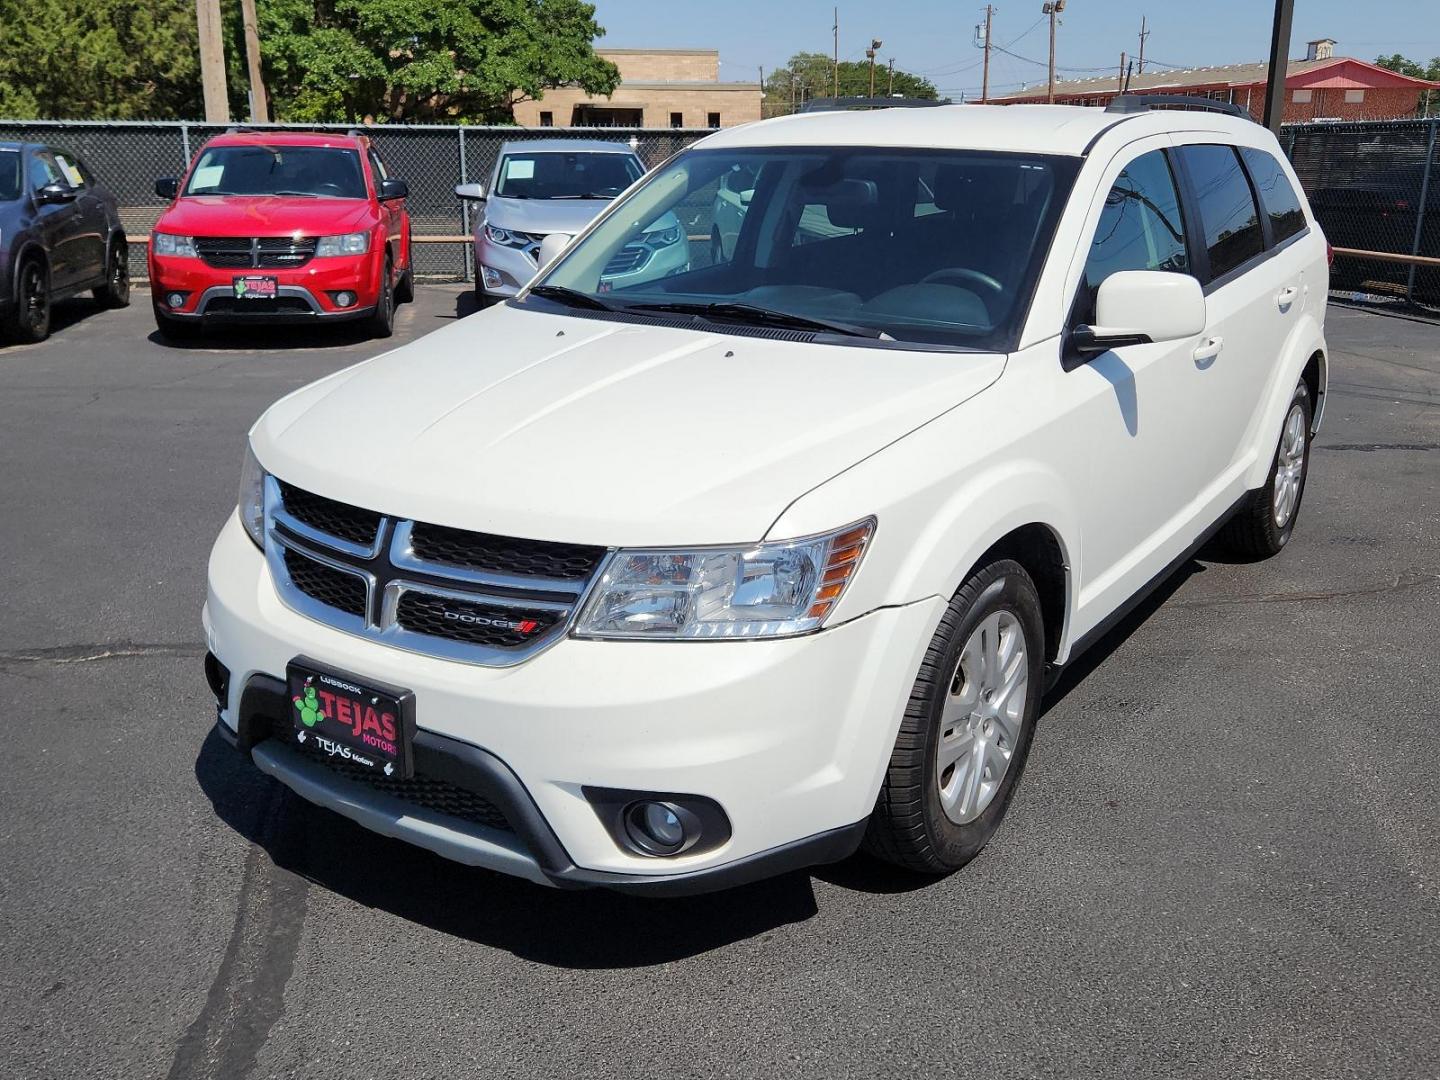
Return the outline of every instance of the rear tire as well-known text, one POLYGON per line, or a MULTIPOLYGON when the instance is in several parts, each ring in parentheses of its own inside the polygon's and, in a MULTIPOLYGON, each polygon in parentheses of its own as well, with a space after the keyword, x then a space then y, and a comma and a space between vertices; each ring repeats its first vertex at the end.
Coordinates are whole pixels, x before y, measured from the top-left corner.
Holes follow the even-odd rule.
POLYGON ((1015 790, 1030 749, 1044 685, 1045 639, 1041 602, 1034 583, 1020 564, 1002 559, 983 568, 970 577, 952 599, 926 653, 913 688, 864 843, 869 853, 912 871, 941 875, 960 868, 979 854, 997 830, 1015 790))
POLYGON ((386 254, 381 289, 374 313, 370 316, 370 328, 372 336, 376 338, 389 338, 393 335, 396 295, 392 257, 386 254))
POLYGON ((17 270, 17 303, 4 322, 3 329, 5 338, 23 344, 35 344, 43 341, 49 336, 51 321, 50 277, 48 265, 40 257, 26 257, 17 270))
POLYGON ((1313 407, 1308 386, 1303 378, 1295 388, 1283 422, 1280 440, 1272 460, 1269 477, 1264 487, 1250 493, 1218 536, 1224 546, 1238 555, 1258 559, 1274 556, 1289 542, 1297 519, 1308 473, 1313 407))
POLYGON ((129 305, 131 298, 131 290, 129 272, 129 256, 128 247, 123 236, 118 235, 111 240, 105 284, 93 290, 93 297, 104 307, 114 309, 123 308, 129 305))

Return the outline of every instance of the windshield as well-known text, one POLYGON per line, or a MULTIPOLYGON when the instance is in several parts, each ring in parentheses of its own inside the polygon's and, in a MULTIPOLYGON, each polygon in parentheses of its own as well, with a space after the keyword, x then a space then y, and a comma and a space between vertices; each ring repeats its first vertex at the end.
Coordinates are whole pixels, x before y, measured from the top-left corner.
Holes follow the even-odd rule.
POLYGON ((686 151, 658 170, 545 275, 538 303, 577 303, 589 298, 625 312, 653 310, 777 326, 779 315, 846 333, 967 349, 1010 349, 1016 338, 1079 159, 986 152, 834 147, 686 151), (653 258, 636 272, 617 277, 614 268, 668 214, 678 218, 688 242, 688 259, 680 266, 653 258))
POLYGON ((235 195, 250 196, 283 195, 365 199, 367 192, 358 154, 354 149, 300 146, 229 145, 205 149, 185 188, 185 195, 235 195))
POLYGON ((613 199, 645 172, 639 161, 627 153, 571 152, 508 153, 501 161, 495 195, 507 198, 536 199, 613 199))
POLYGON ((21 193, 21 156, 18 150, 0 150, 0 202, 19 200, 21 193))

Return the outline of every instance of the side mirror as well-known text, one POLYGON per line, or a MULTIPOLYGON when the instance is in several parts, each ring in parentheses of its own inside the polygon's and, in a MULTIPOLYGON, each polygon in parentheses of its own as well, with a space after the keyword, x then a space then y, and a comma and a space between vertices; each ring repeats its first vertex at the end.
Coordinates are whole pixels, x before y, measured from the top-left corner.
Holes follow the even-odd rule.
POLYGON ((172 200, 177 196, 179 182, 178 178, 174 177, 158 178, 154 184, 154 190, 157 196, 166 200, 172 200))
POLYGON ((382 180, 379 186, 378 196, 381 201, 387 201, 407 198, 409 194, 408 182, 400 179, 391 178, 382 180))
POLYGON ((78 193, 63 183, 56 182, 41 187, 34 193, 34 201, 40 205, 69 202, 74 200, 78 193))
POLYGON ((1205 329, 1206 304, 1202 288, 1196 279, 1186 274, 1158 271, 1121 271, 1106 278, 1099 288, 1096 306, 1096 326, 1078 326, 1071 333, 1071 346, 1081 355, 1093 355, 1129 345, 1180 340, 1198 335, 1205 329))
POLYGON ((486 200, 485 184, 477 182, 471 182, 455 185, 454 192, 458 198, 470 200, 486 200))
POLYGON ((559 232, 546 235, 541 243, 538 254, 538 269, 543 270, 564 252, 573 239, 573 235, 559 232))

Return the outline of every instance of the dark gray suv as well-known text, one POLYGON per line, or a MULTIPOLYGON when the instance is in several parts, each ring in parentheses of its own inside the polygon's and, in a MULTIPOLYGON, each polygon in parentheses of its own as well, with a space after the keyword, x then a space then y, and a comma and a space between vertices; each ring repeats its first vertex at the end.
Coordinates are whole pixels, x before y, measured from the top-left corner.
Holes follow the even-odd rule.
POLYGON ((48 336, 52 303, 89 289, 103 306, 122 307, 129 303, 128 254, 116 200, 77 156, 64 150, 35 144, 0 142, 0 331, 12 341, 39 342, 48 336))

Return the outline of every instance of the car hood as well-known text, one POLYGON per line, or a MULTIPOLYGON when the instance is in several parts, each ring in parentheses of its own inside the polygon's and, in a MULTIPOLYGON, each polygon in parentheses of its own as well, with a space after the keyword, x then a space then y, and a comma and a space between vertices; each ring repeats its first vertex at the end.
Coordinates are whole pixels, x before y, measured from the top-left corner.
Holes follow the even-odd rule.
POLYGON ((545 236, 555 232, 578 234, 610 204, 611 200, 517 199, 492 196, 486 203, 484 218, 487 223, 499 228, 545 236))
POLYGON ((183 197, 164 212, 156 226, 156 230, 184 235, 221 236, 279 235, 324 235, 364 230, 375 222, 375 214, 368 200, 269 196, 254 197, 201 195, 183 197))
POLYGON ((529 538, 624 546, 750 542, 760 539, 792 500, 987 387, 1004 371, 1004 355, 905 351, 801 342, 555 315, 502 305, 297 391, 268 410, 251 433, 260 464, 283 480, 326 497, 392 514, 464 529, 529 538))

